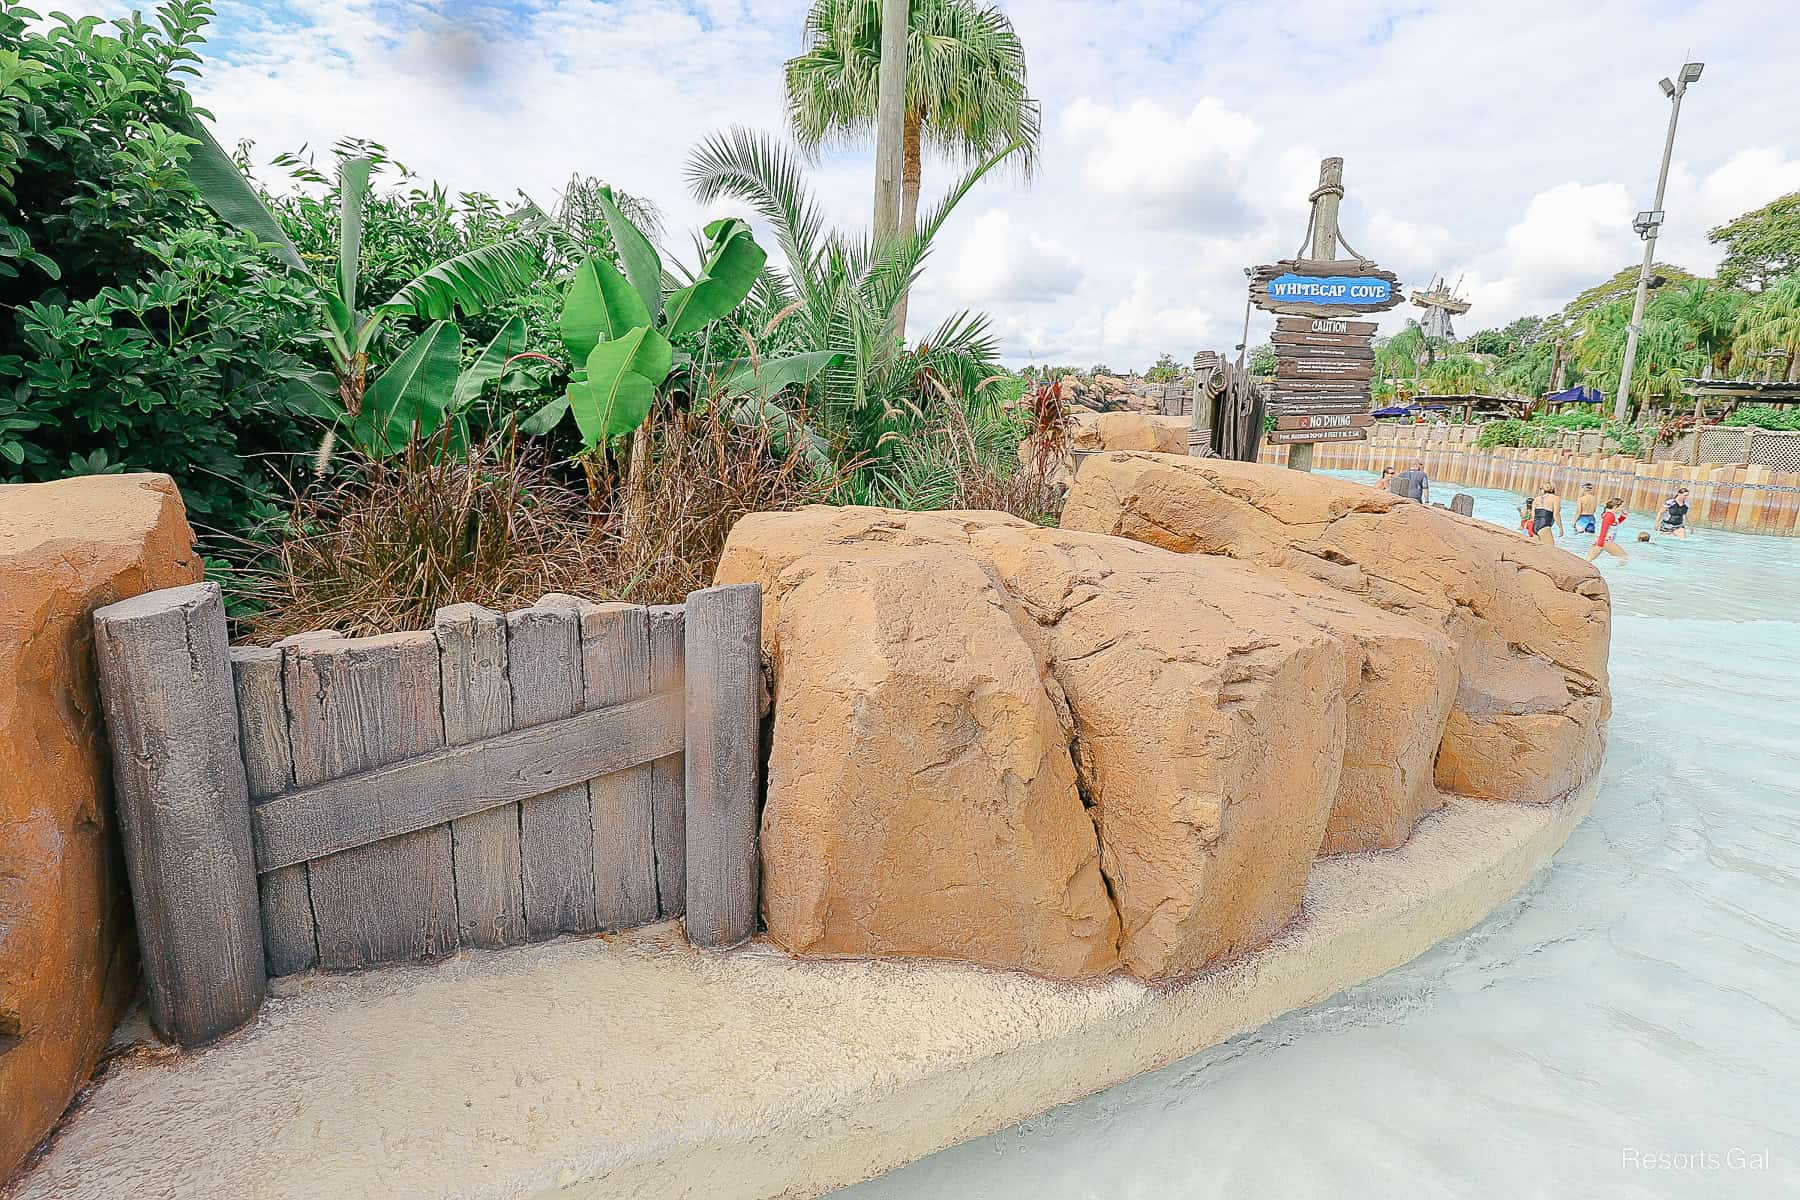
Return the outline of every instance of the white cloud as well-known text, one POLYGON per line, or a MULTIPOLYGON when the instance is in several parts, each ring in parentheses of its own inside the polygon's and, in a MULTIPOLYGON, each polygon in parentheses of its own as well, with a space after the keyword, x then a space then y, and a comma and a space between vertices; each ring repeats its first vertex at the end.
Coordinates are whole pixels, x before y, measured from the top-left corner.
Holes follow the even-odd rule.
MULTIPOLYGON (((1709 66, 1684 102, 1658 257, 1704 272, 1718 261, 1706 230, 1800 185, 1800 106, 1793 104, 1792 51, 1767 31, 1791 24, 1791 0, 1514 1, 1507 11, 1440 0, 1295 0, 1276 6, 1113 0, 1004 0, 1025 46, 1046 129, 1039 173, 1028 183, 997 176, 984 182, 947 229, 913 299, 915 333, 965 305, 987 308, 1010 360, 1148 365, 1158 353, 1231 348, 1243 320, 1243 267, 1295 253, 1322 153, 1345 157, 1344 230, 1352 244, 1417 287, 1438 271, 1464 280, 1469 331, 1544 312, 1641 256, 1630 214, 1648 207, 1668 109, 1655 85, 1685 47, 1709 66)), ((278 7, 224 0, 198 93, 227 141, 254 137, 259 157, 352 134, 379 140, 420 174, 452 188, 546 196, 578 170, 654 199, 667 213, 672 246, 686 254, 685 231, 708 216, 687 196, 681 165, 695 141, 731 123, 776 131, 782 124, 781 63, 800 49, 805 0, 534 0, 522 6, 432 5, 416 0, 290 0, 278 7)), ((859 229, 869 220, 869 148, 829 153, 812 178, 830 220, 859 229)), ((927 158, 925 192, 932 197, 954 178, 947 163, 927 158)), ((143 0, 76 0, 65 5, 120 15, 143 0)), ((1393 330, 1414 310, 1402 306, 1382 319, 1393 330)))
POLYGON ((1022 228, 1006 210, 989 209, 969 224, 948 280, 950 294, 965 303, 990 307, 1003 303, 1043 304, 1071 293, 1082 283, 1083 271, 1077 256, 1059 243, 1022 228))
POLYGON ((1144 98, 1120 107, 1105 106, 1083 96, 1069 106, 1063 124, 1066 140, 1079 157, 1082 178, 1089 190, 1126 208, 1170 224, 1181 223, 1205 232, 1242 228, 1254 215, 1248 176, 1249 157, 1260 136, 1260 126, 1252 119, 1211 96, 1203 98, 1184 115, 1144 98))

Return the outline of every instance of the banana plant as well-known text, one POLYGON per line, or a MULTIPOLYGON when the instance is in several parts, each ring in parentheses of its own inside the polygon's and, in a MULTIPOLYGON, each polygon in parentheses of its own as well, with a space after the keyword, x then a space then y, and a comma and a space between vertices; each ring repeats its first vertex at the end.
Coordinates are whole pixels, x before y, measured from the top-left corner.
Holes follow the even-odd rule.
MULTIPOLYGON (((598 254, 583 260, 566 292, 558 331, 574 367, 565 394, 533 414, 521 427, 528 433, 546 433, 571 413, 589 452, 638 429, 676 365, 694 366, 675 350, 673 340, 699 331, 738 308, 762 272, 768 258, 744 221, 726 217, 706 225, 700 270, 684 284, 664 290, 666 276, 659 253, 638 227, 621 212, 609 191, 603 189, 598 197, 619 262, 598 254)), ((807 382, 838 359, 835 353, 812 353, 757 364, 731 363, 720 392, 729 399, 766 399, 782 387, 807 382)))
MULTIPOLYGON (((379 458, 403 450, 411 433, 402 435, 398 414, 410 414, 422 436, 435 432, 455 410, 461 333, 448 319, 458 312, 469 315, 528 286, 542 269, 536 232, 522 232, 440 261, 373 306, 360 307, 359 272, 364 214, 373 164, 367 157, 345 159, 338 169, 340 216, 336 270, 329 279, 314 279, 322 294, 321 337, 331 357, 336 406, 322 405, 321 414, 336 419, 361 449, 379 458), (386 370, 371 377, 369 350, 387 319, 401 314, 435 322, 406 347, 386 370)), ((257 237, 292 270, 311 276, 298 250, 237 165, 197 119, 192 120, 187 175, 201 196, 223 220, 257 237)))
POLYGON ((501 376, 512 361, 520 357, 526 331, 523 317, 512 317, 466 368, 461 366, 463 338, 459 327, 449 320, 436 321, 410 343, 404 352, 366 388, 359 413, 348 421, 350 439, 366 452, 381 458, 403 450, 414 437, 428 438, 450 424, 449 445, 458 452, 467 445, 468 413, 487 383, 501 376))

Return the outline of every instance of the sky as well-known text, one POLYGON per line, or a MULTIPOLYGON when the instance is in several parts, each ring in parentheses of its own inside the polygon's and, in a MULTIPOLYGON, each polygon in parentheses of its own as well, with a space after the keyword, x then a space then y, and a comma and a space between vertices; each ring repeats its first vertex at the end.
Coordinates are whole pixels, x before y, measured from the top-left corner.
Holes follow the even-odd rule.
MULTIPOLYGON (((1631 215, 1650 206, 1669 107, 1656 82, 1690 59, 1707 65, 1683 103, 1657 258, 1705 274, 1718 262, 1706 230, 1800 185, 1800 108, 1790 0, 1717 3, 1521 0, 1500 4, 1317 0, 1270 3, 1156 3, 1121 0, 1013 0, 1001 3, 1023 42, 1043 125, 1041 163, 1032 178, 990 176, 961 204, 934 250, 914 297, 909 332, 916 338, 961 308, 989 312, 1007 361, 1144 369, 1165 351, 1185 362, 1198 349, 1230 350, 1242 335, 1246 267, 1290 256, 1301 246, 1321 156, 1345 158, 1342 228, 1350 244, 1415 287, 1445 274, 1474 305, 1459 333, 1557 310, 1573 293, 1642 258, 1631 215)), ((802 0, 524 0, 501 4, 399 0, 215 0, 218 12, 196 93, 225 145, 251 138, 255 160, 352 135, 380 142, 419 176, 451 187, 548 200, 573 173, 596 175, 663 208, 675 253, 691 256, 686 230, 735 206, 694 204, 681 180, 693 144, 731 125, 782 131, 782 62, 802 50, 802 0)), ((860 144, 824 154, 812 176, 831 219, 854 228, 869 222, 873 147, 860 144)), ((927 159, 922 207, 961 172, 958 163, 927 159)), ((117 15, 135 5, 89 0, 42 6, 117 15)), ((1382 319, 1390 333, 1418 310, 1402 306, 1382 319)), ((1259 313, 1250 324, 1253 345, 1273 322, 1259 313)))

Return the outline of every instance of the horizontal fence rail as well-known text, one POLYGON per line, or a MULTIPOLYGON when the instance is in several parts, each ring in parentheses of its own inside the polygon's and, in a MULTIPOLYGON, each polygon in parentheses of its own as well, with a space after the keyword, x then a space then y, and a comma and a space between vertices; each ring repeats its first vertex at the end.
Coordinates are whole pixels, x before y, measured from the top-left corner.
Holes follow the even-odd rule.
POLYGON ((548 595, 532 608, 504 614, 466 603, 439 610, 432 630, 356 638, 318 630, 269 647, 227 647, 218 588, 199 584, 145 595, 95 613, 101 677, 121 783, 120 800, 156 1029, 181 1046, 199 1045, 251 1018, 269 978, 317 967, 343 970, 640 925, 685 915, 691 944, 732 946, 755 933, 761 675, 759 586, 734 585, 695 592, 684 605, 646 607, 548 595), (142 763, 176 765, 155 774, 136 769, 142 763))

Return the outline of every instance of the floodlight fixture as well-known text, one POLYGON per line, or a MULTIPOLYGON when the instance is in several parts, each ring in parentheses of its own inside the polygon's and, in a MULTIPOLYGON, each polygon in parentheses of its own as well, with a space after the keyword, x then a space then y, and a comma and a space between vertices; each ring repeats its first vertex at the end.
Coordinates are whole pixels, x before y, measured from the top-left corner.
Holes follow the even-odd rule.
POLYGON ((1699 62, 1691 62, 1683 65, 1678 76, 1682 83, 1691 83, 1696 81, 1700 78, 1704 68, 1704 64, 1699 62))
POLYGON ((1659 80, 1659 85, 1666 97, 1673 98, 1677 92, 1674 84, 1667 76, 1659 80))

